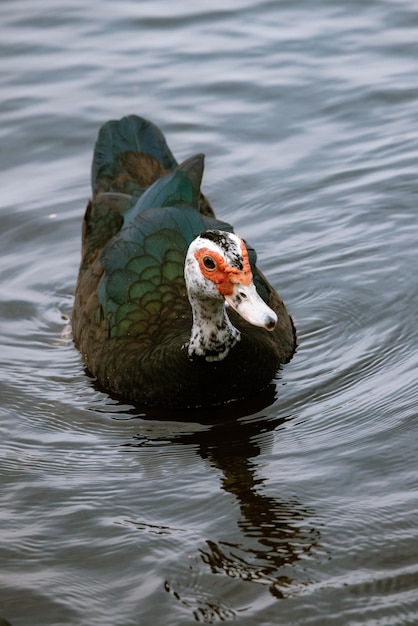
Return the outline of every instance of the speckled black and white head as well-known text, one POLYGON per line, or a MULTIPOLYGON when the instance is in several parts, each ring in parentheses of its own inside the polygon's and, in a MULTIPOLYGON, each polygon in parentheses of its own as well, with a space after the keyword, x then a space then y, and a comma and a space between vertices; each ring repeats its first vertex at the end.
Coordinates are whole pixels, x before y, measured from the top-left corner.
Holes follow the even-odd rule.
POLYGON ((225 304, 230 306, 245 319, 252 324, 273 331, 277 321, 277 315, 259 296, 254 285, 246 247, 241 238, 234 234, 216 230, 206 230, 190 244, 185 260, 185 279, 193 315, 193 325, 188 350, 189 356, 197 355, 205 357, 209 361, 218 361, 224 359, 230 350, 240 339, 240 333, 231 323, 225 311, 225 304))

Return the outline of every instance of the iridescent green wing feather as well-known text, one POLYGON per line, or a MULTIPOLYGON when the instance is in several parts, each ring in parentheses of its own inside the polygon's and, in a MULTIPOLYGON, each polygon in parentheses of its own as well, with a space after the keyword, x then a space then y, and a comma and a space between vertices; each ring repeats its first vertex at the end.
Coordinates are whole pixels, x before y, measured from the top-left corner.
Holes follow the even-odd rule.
POLYGON ((199 207, 200 186, 203 174, 204 160, 204 154, 197 154, 185 161, 180 165, 171 173, 156 181, 143 193, 135 205, 128 211, 124 215, 124 227, 140 213, 149 208, 174 206, 177 207, 190 207, 197 211, 199 207))

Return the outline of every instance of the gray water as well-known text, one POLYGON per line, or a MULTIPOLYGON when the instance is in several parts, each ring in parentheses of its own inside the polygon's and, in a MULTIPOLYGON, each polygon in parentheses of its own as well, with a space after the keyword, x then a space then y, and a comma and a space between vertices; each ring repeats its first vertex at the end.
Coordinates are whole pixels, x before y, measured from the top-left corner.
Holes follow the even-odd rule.
POLYGON ((417 436, 418 392, 417 264, 418 256, 418 4, 413 0, 327 1, 215 0, 211 2, 43 0, 0 2, 0 162, 0 473, 0 615, 16 626, 186 626, 197 622, 269 626, 410 626, 418 624, 417 436), (204 189, 220 217, 230 222, 259 252, 259 265, 282 295, 297 325, 299 350, 261 397, 235 407, 203 413, 170 414, 124 406, 97 390, 85 374, 68 327, 80 254, 80 226, 89 188, 91 153, 99 125, 134 112, 159 124, 179 161, 201 150, 207 154, 204 189))

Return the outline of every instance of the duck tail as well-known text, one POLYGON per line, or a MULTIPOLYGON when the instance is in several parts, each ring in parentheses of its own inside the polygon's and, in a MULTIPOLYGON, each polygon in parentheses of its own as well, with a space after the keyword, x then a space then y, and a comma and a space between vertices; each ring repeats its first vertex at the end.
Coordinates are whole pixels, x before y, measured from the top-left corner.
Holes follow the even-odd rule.
POLYGON ((93 195, 105 191, 114 191, 138 195, 155 180, 176 167, 177 163, 167 144, 163 134, 155 124, 137 115, 130 115, 118 120, 111 120, 104 124, 100 129, 95 147, 91 175, 93 195))

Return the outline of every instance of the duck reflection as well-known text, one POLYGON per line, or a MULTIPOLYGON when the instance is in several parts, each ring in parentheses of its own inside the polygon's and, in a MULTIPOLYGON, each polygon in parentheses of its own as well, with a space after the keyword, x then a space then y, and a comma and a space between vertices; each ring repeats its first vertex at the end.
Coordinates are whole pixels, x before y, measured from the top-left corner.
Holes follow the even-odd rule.
POLYGON ((239 544, 207 540, 207 550, 201 550, 202 560, 207 563, 213 573, 224 573, 230 576, 267 585, 272 595, 278 598, 284 597, 284 590, 293 583, 291 566, 303 556, 310 552, 319 539, 319 532, 307 526, 306 521, 313 513, 296 501, 283 501, 263 494, 258 491, 263 483, 263 479, 255 479, 255 467, 249 460, 232 454, 223 456, 221 463, 216 458, 216 466, 224 471, 223 488, 236 497, 240 505, 241 517, 237 522, 246 540, 239 544))
MULTIPOLYGON (((274 597, 283 598, 287 588, 294 582, 293 575, 295 563, 308 555, 319 542, 320 534, 311 522, 314 512, 294 498, 288 500, 263 493, 264 478, 260 474, 260 469, 256 459, 262 453, 269 452, 277 435, 273 434, 291 418, 283 417, 256 415, 274 401, 275 386, 269 388, 251 404, 224 407, 217 412, 199 413, 200 423, 211 418, 212 426, 207 430, 179 434, 171 439, 177 443, 192 445, 198 450, 199 455, 222 473, 222 489, 234 496, 239 505, 240 515, 237 522, 242 538, 239 542, 207 539, 205 545, 199 549, 200 559, 213 573, 265 585, 274 597)), ((179 593, 166 581, 166 589, 179 599, 179 593)), ((143 442, 143 435, 138 435, 138 440, 143 442)), ((302 583, 298 574, 298 584, 302 583)), ((164 441, 168 441, 165 432, 164 441)))
POLYGON ((200 454, 223 472, 222 488, 234 496, 239 504, 241 516, 238 520, 238 525, 245 539, 240 543, 233 544, 226 542, 207 541, 207 549, 201 551, 202 560, 210 567, 213 573, 223 573, 230 576, 267 585, 271 594, 278 598, 283 597, 284 591, 293 581, 291 574, 293 564, 311 551, 319 540, 319 532, 308 523, 314 512, 303 506, 295 499, 285 500, 262 493, 265 480, 260 475, 258 466, 254 459, 273 444, 273 432, 287 420, 283 418, 276 419, 247 421, 236 426, 228 433, 222 427, 215 436, 215 428, 212 432, 212 437, 204 437, 200 444, 200 454))

